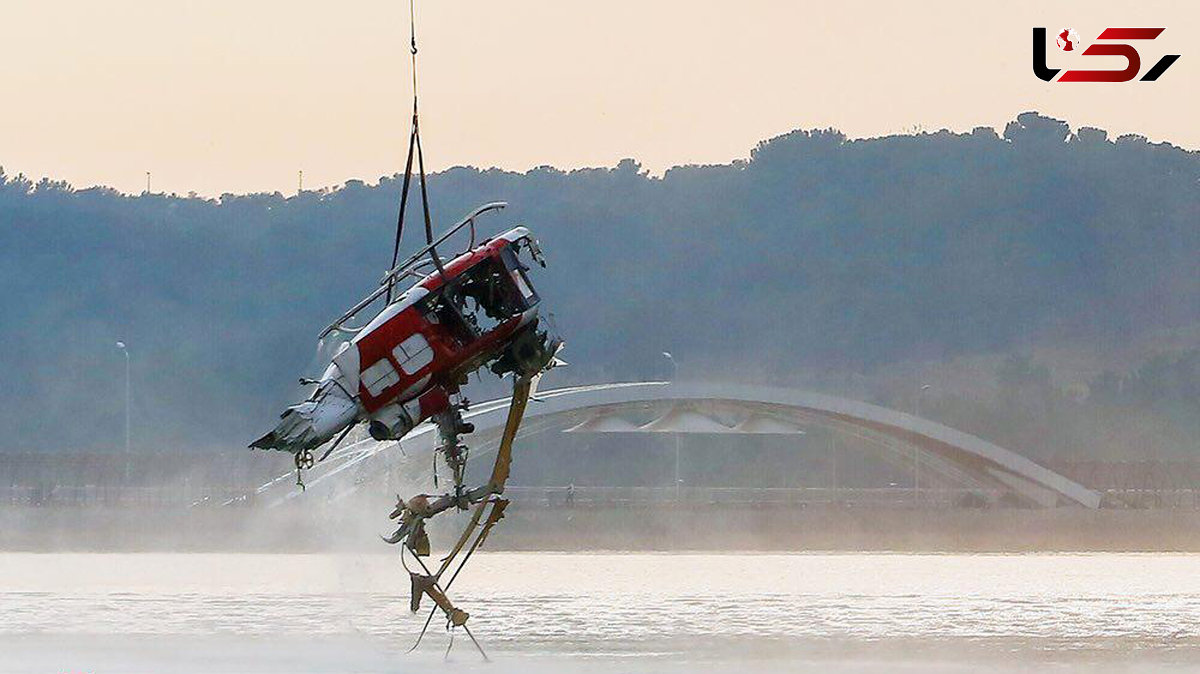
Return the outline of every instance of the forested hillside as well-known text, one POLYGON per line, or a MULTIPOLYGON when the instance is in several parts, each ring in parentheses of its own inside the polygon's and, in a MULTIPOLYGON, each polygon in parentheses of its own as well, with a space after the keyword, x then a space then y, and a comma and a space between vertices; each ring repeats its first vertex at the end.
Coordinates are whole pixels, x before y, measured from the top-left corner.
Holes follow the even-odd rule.
MULTIPOLYGON (((995 371, 997 390, 1017 397, 1023 387, 1060 386, 1027 355, 1038 344, 1105 353, 1153 334, 1195 334, 1200 310, 1200 154, 1135 136, 1113 137, 1026 112, 999 134, 989 129, 850 141, 836 131, 797 131, 760 143, 747 161, 715 166, 683 166, 652 178, 630 159, 613 168, 569 171, 541 168, 521 173, 458 167, 431 177, 435 221, 446 225, 479 203, 503 198, 512 207, 482 225, 494 232, 513 223, 527 224, 541 240, 551 265, 534 279, 569 346, 560 382, 663 376, 671 372, 660 352, 673 351, 683 376, 806 385, 810 374, 861 379, 906 362, 936 363, 991 354, 1008 364, 995 371)), ((138 447, 237 447, 269 427, 314 355, 316 332, 373 285, 389 261, 400 184, 396 176, 292 196, 261 194, 203 198, 156 194, 130 195, 7 174, 0 183, 0 334, 5 385, 0 395, 0 450, 108 449, 121 446, 124 360, 113 342, 125 339, 132 355, 138 447)), ((1163 407, 1170 418, 1200 417, 1200 380, 1195 353, 1185 348, 1160 356, 1156 393, 1135 367, 1088 380, 1088 390, 1059 396, 1111 406, 1163 407)), ((959 415, 963 426, 1004 439, 1005 424, 960 409, 948 390, 931 402, 932 414, 959 415)), ((1194 429, 1181 421, 1180 442, 1195 445, 1194 429)), ((418 243, 415 226, 405 238, 408 249, 418 243)), ((884 389, 868 394, 889 403, 884 389)))

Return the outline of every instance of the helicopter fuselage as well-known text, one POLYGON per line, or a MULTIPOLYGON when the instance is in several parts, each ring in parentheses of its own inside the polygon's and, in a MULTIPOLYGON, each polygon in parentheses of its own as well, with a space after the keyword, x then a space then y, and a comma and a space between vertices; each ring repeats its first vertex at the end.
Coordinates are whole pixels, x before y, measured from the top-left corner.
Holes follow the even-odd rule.
POLYGON ((286 408, 277 427, 250 446, 296 452, 315 449, 355 422, 368 421, 372 437, 380 440, 401 438, 417 424, 451 408, 451 400, 470 373, 491 362, 497 375, 514 368, 522 343, 535 339, 539 300, 518 254, 525 247, 540 264, 540 251, 526 228, 518 227, 488 240, 445 263, 394 299, 361 329, 340 327, 338 331, 354 335, 340 346, 309 399, 286 408))

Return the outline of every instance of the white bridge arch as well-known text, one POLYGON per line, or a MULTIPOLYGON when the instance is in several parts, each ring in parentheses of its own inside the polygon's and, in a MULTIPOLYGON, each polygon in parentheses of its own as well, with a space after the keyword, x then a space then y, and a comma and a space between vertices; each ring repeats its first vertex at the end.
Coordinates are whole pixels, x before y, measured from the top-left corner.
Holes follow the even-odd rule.
MULTIPOLYGON (((731 384, 680 382, 636 382, 570 387, 537 392, 527 410, 521 436, 555 430, 582 432, 766 434, 783 435, 800 433, 805 425, 818 424, 889 443, 897 443, 920 453, 923 467, 981 487, 1005 490, 1033 503, 1048 507, 1066 503, 1097 509, 1101 495, 1018 454, 977 437, 919 417, 858 401, 793 389, 731 384), (650 422, 631 421, 630 416, 648 417, 650 422)), ((341 449, 309 475, 309 488, 343 482, 334 478, 349 471, 361 476, 359 469, 384 467, 399 459, 402 445, 404 457, 432 451, 439 438, 434 426, 423 423, 401 442, 379 443, 366 438, 341 449)), ((464 417, 477 427, 470 439, 475 457, 493 453, 507 414, 507 399, 474 405, 464 417)), ((258 490, 259 494, 283 484, 284 476, 258 490)), ((413 462, 416 468, 428 470, 428 462, 413 462)), ((296 496, 301 492, 294 488, 284 499, 296 496)))

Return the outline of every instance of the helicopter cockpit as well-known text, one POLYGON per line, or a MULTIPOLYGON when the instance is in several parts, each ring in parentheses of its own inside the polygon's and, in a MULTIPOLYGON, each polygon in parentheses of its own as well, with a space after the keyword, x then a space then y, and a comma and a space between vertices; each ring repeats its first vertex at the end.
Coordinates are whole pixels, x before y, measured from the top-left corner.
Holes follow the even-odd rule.
POLYGON ((421 310, 430 320, 444 325, 459 344, 465 345, 491 332, 513 318, 521 315, 537 304, 539 299, 528 279, 528 267, 522 263, 514 249, 518 244, 503 247, 497 255, 487 256, 456 277, 440 292, 433 292, 421 302, 421 310))

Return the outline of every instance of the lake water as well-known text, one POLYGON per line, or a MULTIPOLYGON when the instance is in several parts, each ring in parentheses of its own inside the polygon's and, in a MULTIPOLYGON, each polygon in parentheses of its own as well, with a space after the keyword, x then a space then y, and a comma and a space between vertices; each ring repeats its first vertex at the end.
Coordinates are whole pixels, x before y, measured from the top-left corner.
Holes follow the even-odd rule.
POLYGON ((408 613, 408 578, 394 555, 110 554, 0 554, 0 672, 394 672, 427 671, 740 672, 751 666, 757 671, 1026 671, 1030 666, 1065 671, 1200 671, 1200 556, 1160 554, 1020 555, 798 554, 790 555, 479 553, 449 593, 472 616, 468 624, 495 661, 485 666, 464 633, 456 633, 449 660, 442 659, 451 638, 437 618, 417 653, 406 655, 427 615, 408 613))

